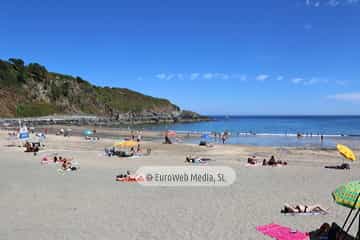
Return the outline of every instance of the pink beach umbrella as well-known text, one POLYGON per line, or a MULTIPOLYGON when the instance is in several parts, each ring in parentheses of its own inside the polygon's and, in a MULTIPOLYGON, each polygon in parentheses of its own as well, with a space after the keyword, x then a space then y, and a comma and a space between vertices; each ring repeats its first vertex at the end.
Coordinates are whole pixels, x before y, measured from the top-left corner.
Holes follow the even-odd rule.
POLYGON ((167 136, 170 137, 176 137, 176 132, 171 130, 172 131, 167 131, 167 136))

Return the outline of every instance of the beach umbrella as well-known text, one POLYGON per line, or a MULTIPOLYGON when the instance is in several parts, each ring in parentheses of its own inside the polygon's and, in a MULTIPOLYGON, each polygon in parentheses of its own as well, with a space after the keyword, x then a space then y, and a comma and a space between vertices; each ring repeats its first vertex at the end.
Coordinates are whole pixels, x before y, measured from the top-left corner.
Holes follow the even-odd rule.
POLYGON ((87 136, 93 135, 93 131, 92 131, 88 129, 86 130, 84 130, 83 133, 86 137, 87 136))
POLYGON ((332 191, 332 195, 336 203, 349 208, 360 208, 360 203, 358 200, 358 196, 360 192, 360 181, 355 181, 344 184, 339 187, 333 192, 332 191))
MULTIPOLYGON (((346 184, 344 184, 339 187, 333 192, 332 191, 332 196, 335 202, 340 205, 347 207, 351 209, 342 227, 344 229, 354 209, 358 209, 355 215, 350 223, 347 228, 346 233, 349 231, 356 218, 357 218, 360 212, 360 205, 359 201, 360 195, 360 181, 353 181, 346 184)), ((360 229, 360 218, 359 220, 359 226, 358 233, 360 229)))
POLYGON ((129 148, 137 146, 139 143, 135 141, 120 141, 122 142, 117 142, 113 145, 114 147, 123 148, 129 148))
POLYGON ((176 137, 176 131, 174 131, 170 130, 172 131, 167 131, 167 133, 166 133, 168 137, 176 137))
POLYGON ((211 140, 211 136, 210 138, 209 134, 203 134, 201 137, 201 139, 206 141, 211 140))
POLYGON ((341 144, 337 144, 337 149, 341 155, 345 158, 349 160, 354 161, 356 160, 356 157, 354 153, 350 148, 346 146, 341 144))
POLYGON ((209 139, 211 137, 207 134, 204 134, 200 136, 202 137, 200 138, 205 139, 209 139))

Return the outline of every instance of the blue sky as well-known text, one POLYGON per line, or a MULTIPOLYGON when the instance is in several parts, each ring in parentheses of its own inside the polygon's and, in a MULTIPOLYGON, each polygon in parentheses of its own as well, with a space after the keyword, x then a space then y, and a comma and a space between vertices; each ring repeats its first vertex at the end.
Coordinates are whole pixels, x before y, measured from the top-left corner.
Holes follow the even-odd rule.
POLYGON ((206 0, 160 1, 152 0, 112 1, 108 0, 98 1, 42 1, 38 0, 26 1, 14 0, 1 3, 0 20, 0 58, 20 57, 27 62, 38 62, 46 66, 48 70, 80 76, 97 85, 129 88, 150 95, 167 98, 184 109, 189 109, 205 114, 360 114, 360 69, 360 0, 314 0, 212 1, 206 0))

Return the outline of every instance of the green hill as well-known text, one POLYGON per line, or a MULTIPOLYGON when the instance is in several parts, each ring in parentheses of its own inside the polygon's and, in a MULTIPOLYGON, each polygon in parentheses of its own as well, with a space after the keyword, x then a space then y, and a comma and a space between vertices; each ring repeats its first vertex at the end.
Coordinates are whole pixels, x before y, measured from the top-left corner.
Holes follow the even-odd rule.
POLYGON ((179 107, 167 100, 144 95, 140 93, 123 88, 98 87, 93 85, 79 77, 75 77, 58 73, 48 72, 45 67, 37 63, 31 63, 27 65, 20 59, 9 59, 8 61, 0 60, 0 117, 33 117, 57 114, 84 114, 110 117, 115 118, 122 114, 127 113, 138 115, 144 113, 165 114, 163 113, 181 112, 179 107))

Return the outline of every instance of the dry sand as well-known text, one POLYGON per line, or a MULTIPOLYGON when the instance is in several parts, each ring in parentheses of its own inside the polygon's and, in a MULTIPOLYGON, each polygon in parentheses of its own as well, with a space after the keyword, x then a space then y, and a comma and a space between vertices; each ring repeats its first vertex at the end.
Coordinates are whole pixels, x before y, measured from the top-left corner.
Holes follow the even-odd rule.
POLYGON ((16 147, 6 147, 6 132, 2 131, 0 135, 0 170, 0 239, 135 239, 271 239, 255 231, 256 226, 271 223, 279 223, 303 231, 313 230, 325 222, 335 222, 342 224, 349 210, 334 203, 330 193, 340 184, 353 180, 358 180, 359 164, 354 162, 350 171, 324 169, 324 165, 341 163, 341 157, 333 150, 280 149, 265 147, 256 147, 228 145, 217 145, 213 148, 205 148, 188 144, 163 145, 155 141, 143 143, 144 147, 152 147, 152 154, 146 157, 123 159, 103 156, 103 148, 113 143, 114 139, 102 139, 98 142, 87 142, 80 137, 65 138, 61 136, 49 135, 46 142, 46 150, 35 156, 16 147), (136 170, 140 166, 165 165, 177 165, 184 166, 184 156, 190 153, 215 159, 209 166, 229 166, 235 170, 237 177, 235 183, 228 187, 146 187, 136 184, 114 182, 114 176, 128 169, 136 170), (62 175, 58 174, 55 165, 40 165, 40 157, 55 152, 74 158, 81 164, 80 170, 62 175), (329 210, 329 214, 324 216, 284 216, 279 212, 284 203, 295 204, 320 204, 329 210), (254 154, 268 158, 273 154, 280 159, 288 161, 289 166, 280 168, 264 167, 245 168, 246 157, 254 154))

